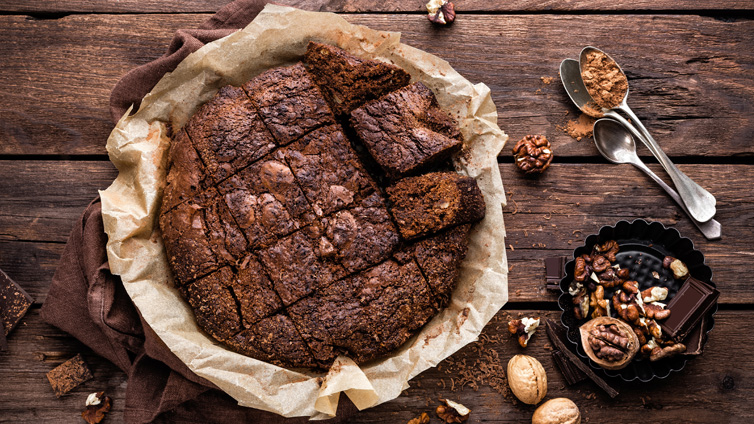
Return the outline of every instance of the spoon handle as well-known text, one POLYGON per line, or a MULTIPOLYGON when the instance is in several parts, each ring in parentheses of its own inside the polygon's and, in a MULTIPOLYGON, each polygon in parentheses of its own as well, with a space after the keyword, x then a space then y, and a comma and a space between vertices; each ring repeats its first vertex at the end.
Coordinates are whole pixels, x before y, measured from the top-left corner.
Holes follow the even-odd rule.
MULTIPOLYGON (((696 183, 674 165, 640 121, 624 101, 618 109, 624 111, 638 128, 640 134, 639 138, 656 158, 666 171, 674 183, 679 194, 692 217, 701 222, 709 221, 716 214, 716 200, 713 195, 696 183)), ((632 124, 628 124, 629 129, 634 128, 632 124)))
POLYGON ((714 219, 711 219, 706 222, 699 222, 693 217, 677 192, 667 184, 660 178, 640 160, 637 160, 631 163, 651 177, 660 187, 664 189, 667 193, 681 208, 689 216, 691 220, 707 239, 712 240, 716 240, 721 238, 722 232, 720 223, 714 219))

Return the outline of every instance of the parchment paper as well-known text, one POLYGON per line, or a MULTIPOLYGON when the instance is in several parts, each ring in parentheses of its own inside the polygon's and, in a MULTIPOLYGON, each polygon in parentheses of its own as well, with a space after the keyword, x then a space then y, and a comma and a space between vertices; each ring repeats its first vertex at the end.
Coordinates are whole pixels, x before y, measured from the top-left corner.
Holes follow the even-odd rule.
POLYGON ((303 11, 269 4, 247 28, 207 45, 185 59, 171 74, 166 75, 144 99, 140 109, 134 116, 124 115, 112 132, 106 146, 111 159, 120 173, 110 188, 101 192, 103 219, 108 238, 107 252, 112 272, 122 277, 126 290, 141 313, 160 338, 192 371, 217 385, 244 406, 271 411, 288 417, 301 416, 322 419, 335 415, 339 394, 343 391, 360 410, 397 398, 414 376, 431 367, 477 338, 485 325, 507 301, 507 270, 502 209, 506 201, 496 158, 508 137, 497 127, 497 114, 487 85, 473 85, 440 59, 399 42, 399 33, 376 31, 350 24, 335 14, 303 11), (458 172, 474 177, 485 195, 487 218, 473 227, 467 257, 461 267, 460 280, 449 307, 436 316, 423 330, 390 356, 360 367, 348 358, 339 357, 326 375, 304 370, 288 370, 232 352, 203 333, 196 324, 193 313, 173 285, 156 218, 165 182, 166 151, 170 141, 166 134, 167 122, 178 128, 221 87, 228 84, 239 85, 270 68, 300 61, 309 39, 331 43, 362 56, 392 62, 410 72, 413 81, 420 80, 435 92, 442 107, 457 119, 465 140, 464 151, 453 161, 458 172))

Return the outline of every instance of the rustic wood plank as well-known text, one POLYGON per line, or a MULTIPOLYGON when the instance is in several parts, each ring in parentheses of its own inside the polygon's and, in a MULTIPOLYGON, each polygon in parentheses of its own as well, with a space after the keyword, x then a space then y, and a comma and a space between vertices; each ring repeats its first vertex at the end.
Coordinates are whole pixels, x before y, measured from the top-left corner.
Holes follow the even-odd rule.
MULTIPOLYGON (((568 255, 583 242, 585 236, 598 231, 601 226, 639 218, 658 221, 677 228, 683 235, 692 239, 714 272, 714 279, 722 291, 721 303, 750 304, 754 299, 749 282, 741 278, 741 271, 750 268, 754 230, 750 223, 754 216, 754 200, 750 195, 750 181, 754 180, 754 167, 745 165, 680 165, 681 168, 718 198, 718 219, 723 225, 723 240, 712 242, 705 240, 667 195, 639 171, 627 165, 597 164, 563 164, 557 162, 539 179, 523 178, 511 163, 500 165, 508 200, 504 213, 506 227, 510 273, 510 302, 555 301, 557 296, 544 290, 544 258, 553 255, 568 255), (616 174, 621 176, 618 185, 610 185, 616 174)), ((85 161, 76 162, 54 161, 0 161, 0 191, 6 195, 0 206, 0 221, 3 225, 0 241, 0 267, 30 291, 39 303, 43 301, 59 255, 71 229, 88 203, 115 178, 117 172, 109 162, 85 161)), ((661 173, 659 166, 651 165, 652 170, 661 173)))
MULTIPOLYGON (((468 15, 449 28, 435 29, 421 15, 345 15, 348 20, 378 29, 402 31, 404 42, 447 59, 456 69, 473 82, 484 82, 490 87, 499 112, 499 124, 514 140, 530 133, 547 133, 560 157, 597 156, 597 152, 591 143, 572 140, 558 128, 576 113, 557 80, 557 67, 563 58, 576 56, 581 46, 591 44, 602 47, 621 61, 631 80, 631 105, 670 156, 698 156, 721 157, 754 154, 750 137, 754 130, 754 90, 747 72, 754 64, 754 20, 724 21, 704 16, 584 15, 518 15, 510 16, 468 15), (539 77, 555 77, 553 84, 545 85, 539 77)), ((14 41, 0 45, 0 103, 13 106, 0 115, 0 154, 104 154, 104 143, 112 127, 108 114, 109 91, 125 72, 162 54, 175 29, 196 27, 207 15, 182 14, 178 15, 76 15, 54 20, 30 20, 20 16, 0 16, 0 38, 14 41)))
MULTIPOLYGON (((651 422, 749 422, 754 416, 754 405, 748 399, 754 387, 754 357, 748 353, 754 331, 746 330, 754 320, 754 311, 721 311, 716 314, 714 327, 704 354, 688 363, 682 372, 649 384, 620 384, 620 396, 611 400, 589 381, 568 388, 550 356, 549 344, 543 329, 539 329, 526 349, 520 348, 513 339, 506 335, 505 324, 510 317, 525 316, 546 316, 557 319, 559 312, 502 310, 484 330, 485 344, 475 342, 453 355, 452 360, 466 360, 467 366, 473 366, 485 353, 496 352, 503 367, 514 354, 522 353, 537 357, 542 363, 548 375, 548 398, 568 397, 577 403, 586 422, 612 422, 618 415, 625 422, 641 422, 651 417, 651 422)), ((9 339, 10 352, 0 353, 0 381, 5 382, 0 397, 0 416, 11 422, 76 422, 88 392, 106 389, 114 401, 113 410, 108 416, 107 423, 122 423, 127 380, 125 374, 74 339, 41 321, 38 309, 33 309, 9 339), (94 378, 60 399, 56 399, 45 377, 47 371, 80 351, 93 371, 94 378)), ((448 398, 462 403, 472 409, 472 422, 507 423, 529 421, 535 408, 505 398, 484 384, 476 391, 469 386, 451 391, 451 378, 457 380, 457 369, 444 360, 437 368, 430 369, 411 381, 411 387, 395 400, 357 414, 351 423, 403 423, 425 411, 432 412, 439 398, 448 398)))
POLYGON ((0 161, 0 193, 3 193, 3 200, 0 204, 0 241, 28 241, 65 242, 73 226, 85 208, 98 194, 97 190, 105 190, 118 174, 112 163, 104 161, 0 161))
MULTIPOLYGON (((696 11, 711 10, 717 11, 744 10, 752 10, 752 3, 740 0, 727 0, 721 1, 703 0, 692 2, 675 2, 668 0, 611 1, 607 0, 578 0, 565 2, 554 0, 516 0, 503 2, 492 0, 462 0, 454 2, 461 19, 464 12, 530 12, 534 11, 553 12, 576 11, 656 11, 679 10, 696 11)), ((50 12, 145 13, 189 13, 214 12, 227 4, 230 0, 194 0, 182 1, 170 0, 166 1, 112 0, 67 0, 49 3, 42 0, 6 0, 0 7, 0 11, 19 13, 50 12)), ((426 13, 425 5, 427 0, 276 0, 276 3, 297 7, 307 10, 350 13, 391 12, 426 13)))

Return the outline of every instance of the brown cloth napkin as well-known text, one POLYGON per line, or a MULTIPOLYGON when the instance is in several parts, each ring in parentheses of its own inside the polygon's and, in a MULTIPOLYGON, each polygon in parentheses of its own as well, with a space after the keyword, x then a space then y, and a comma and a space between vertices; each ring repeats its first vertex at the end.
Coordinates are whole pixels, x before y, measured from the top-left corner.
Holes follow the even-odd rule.
MULTIPOLYGON (((306 418, 287 419, 268 412, 238 406, 234 400, 208 381, 191 372, 169 349, 145 323, 128 296, 119 277, 111 274, 105 249, 107 240, 102 221, 100 201, 98 197, 87 208, 70 235, 41 312, 44 320, 70 334, 128 374, 125 404, 125 420, 130 423, 165 422, 203 423, 262 422, 269 424, 308 422, 306 418)), ((261 10, 266 2, 259 0, 237 0, 219 11, 196 30, 178 30, 166 54, 154 61, 132 70, 119 81, 111 95, 111 112, 115 123, 133 102, 137 108, 140 100, 166 72, 173 70, 182 59, 208 42, 223 37, 248 24, 261 10)), ((325 423, 339 423, 347 421, 357 410, 346 397, 341 397, 337 417, 325 423)))

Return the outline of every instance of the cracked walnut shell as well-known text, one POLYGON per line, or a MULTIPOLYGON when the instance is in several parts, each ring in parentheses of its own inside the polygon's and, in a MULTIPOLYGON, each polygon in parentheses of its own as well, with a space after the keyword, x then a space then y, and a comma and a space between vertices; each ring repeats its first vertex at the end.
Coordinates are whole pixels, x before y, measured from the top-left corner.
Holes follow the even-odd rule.
POLYGON ((602 368, 613 370, 625 368, 631 361, 638 351, 640 346, 638 336, 626 322, 612 317, 599 317, 589 321, 580 327, 581 341, 582 347, 589 358, 602 368))
POLYGON ((553 153, 550 143, 545 136, 539 135, 528 135, 514 145, 513 151, 515 163, 521 171, 526 174, 543 173, 550 165, 553 158, 553 153))
POLYGON ((508 363, 507 370, 508 383, 514 395, 522 402, 528 404, 535 405, 541 401, 546 395, 547 391, 547 377, 544 369, 541 363, 535 358, 525 355, 514 355, 508 363))

